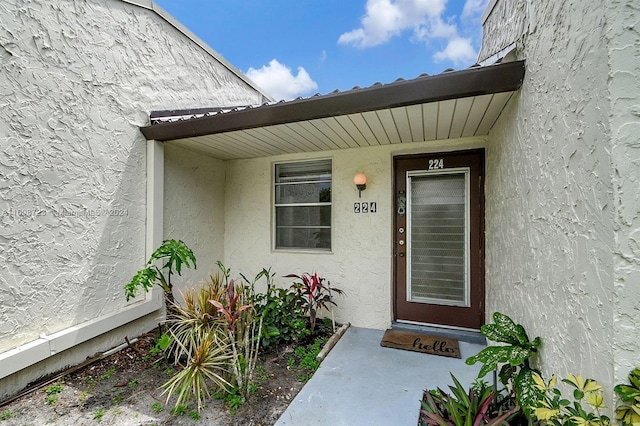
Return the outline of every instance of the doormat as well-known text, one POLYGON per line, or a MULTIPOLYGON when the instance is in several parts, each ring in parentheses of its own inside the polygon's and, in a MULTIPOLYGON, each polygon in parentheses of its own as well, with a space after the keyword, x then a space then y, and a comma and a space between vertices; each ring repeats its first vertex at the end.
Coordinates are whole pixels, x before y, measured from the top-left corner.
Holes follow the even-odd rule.
POLYGON ((435 355, 457 358, 461 358, 458 340, 444 337, 427 335, 425 334, 407 331, 387 329, 381 341, 381 346, 418 352, 435 355))

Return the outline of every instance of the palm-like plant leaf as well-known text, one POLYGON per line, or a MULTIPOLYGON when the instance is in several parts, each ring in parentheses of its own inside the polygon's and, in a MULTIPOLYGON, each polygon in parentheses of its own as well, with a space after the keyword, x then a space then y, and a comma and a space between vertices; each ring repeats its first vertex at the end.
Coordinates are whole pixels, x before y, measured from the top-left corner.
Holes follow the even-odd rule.
POLYGON ((187 366, 179 372, 163 385, 168 402, 173 394, 177 395, 176 406, 186 404, 192 399, 196 401, 198 410, 202 408, 205 398, 210 397, 209 388, 209 382, 222 389, 227 389, 231 384, 223 377, 227 372, 228 362, 230 358, 227 348, 227 344, 221 341, 214 334, 206 337, 200 342, 187 366))
POLYGON ((126 284, 124 288, 125 290, 125 296, 127 301, 136 296, 138 288, 141 287, 146 291, 147 291, 152 287, 158 276, 157 268, 153 267, 147 267, 137 272, 129 283, 126 284))
POLYGON ((181 276, 181 269, 183 264, 189 267, 193 266, 196 270, 196 259, 191 249, 187 247, 182 240, 177 240, 171 239, 163 241, 162 245, 152 253, 149 264, 156 260, 166 260, 166 262, 163 266, 163 268, 169 268, 170 274, 175 270, 181 276))
POLYGON ((173 337, 174 343, 169 352, 176 361, 182 358, 191 358, 199 344, 208 333, 216 332, 221 336, 225 336, 222 319, 217 310, 208 300, 213 299, 221 299, 225 293, 225 287, 220 282, 219 277, 211 275, 209 280, 196 289, 189 289, 182 293, 183 304, 174 303, 172 311, 167 320, 169 327, 169 334, 173 337))

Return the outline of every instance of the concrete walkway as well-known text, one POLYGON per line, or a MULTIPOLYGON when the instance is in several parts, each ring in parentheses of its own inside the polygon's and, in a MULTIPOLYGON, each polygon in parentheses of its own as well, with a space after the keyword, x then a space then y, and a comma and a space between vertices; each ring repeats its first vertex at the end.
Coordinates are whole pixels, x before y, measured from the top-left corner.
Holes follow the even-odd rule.
POLYGON ((277 422, 276 426, 337 425, 359 426, 364 425, 378 426, 417 425, 420 403, 424 389, 438 387, 445 389, 452 383, 450 372, 465 386, 471 383, 477 376, 481 365, 467 366, 463 360, 480 351, 485 345, 460 342, 461 359, 450 358, 383 347, 379 345, 385 331, 350 327, 326 358, 317 371, 292 402, 277 422))

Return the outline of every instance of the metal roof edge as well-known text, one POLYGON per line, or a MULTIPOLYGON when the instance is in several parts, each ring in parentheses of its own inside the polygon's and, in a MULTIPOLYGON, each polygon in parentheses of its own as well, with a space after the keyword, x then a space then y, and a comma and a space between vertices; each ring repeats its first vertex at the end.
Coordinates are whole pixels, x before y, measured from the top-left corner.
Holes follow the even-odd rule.
POLYGON ((463 70, 446 72, 431 76, 423 76, 410 80, 403 80, 384 85, 377 84, 369 87, 342 92, 337 92, 252 108, 236 110, 210 116, 150 125, 140 128, 147 140, 165 141, 247 129, 323 118, 404 106, 496 93, 514 91, 521 87, 524 77, 524 61, 515 61, 479 67, 474 67, 463 70))
POLYGON ((120 1, 146 9, 153 12, 166 22, 188 38, 202 49, 208 54, 234 74, 262 95, 262 96, 270 101, 275 101, 267 92, 262 89, 241 71, 229 62, 218 52, 213 49, 205 42, 183 25, 176 19, 152 0, 120 0, 120 1))

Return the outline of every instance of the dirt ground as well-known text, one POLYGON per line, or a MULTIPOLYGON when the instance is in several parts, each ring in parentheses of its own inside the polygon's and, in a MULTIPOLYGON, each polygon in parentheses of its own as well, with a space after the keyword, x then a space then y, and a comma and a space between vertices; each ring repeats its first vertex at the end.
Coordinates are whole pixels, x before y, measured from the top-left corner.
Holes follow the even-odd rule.
POLYGON ((156 334, 150 333, 141 337, 127 348, 78 370, 69 373, 0 408, 0 426, 81 425, 221 425, 244 426, 273 425, 304 384, 298 377, 301 372, 287 368, 288 357, 292 350, 286 348, 260 356, 256 377, 260 388, 233 414, 221 400, 210 399, 205 408, 198 412, 195 405, 174 410, 174 400, 167 403, 160 387, 172 376, 174 366, 166 361, 162 355, 151 356, 149 350, 154 343, 156 334))

